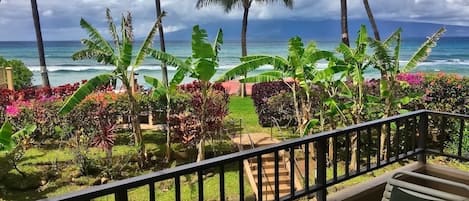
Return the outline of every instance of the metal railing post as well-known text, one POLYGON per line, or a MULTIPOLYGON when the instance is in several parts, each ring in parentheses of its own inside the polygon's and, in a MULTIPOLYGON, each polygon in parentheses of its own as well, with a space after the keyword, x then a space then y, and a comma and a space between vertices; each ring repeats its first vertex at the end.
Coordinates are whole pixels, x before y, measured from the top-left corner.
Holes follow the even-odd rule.
POLYGON ((420 114, 419 129, 418 144, 418 148, 421 149, 422 152, 421 153, 417 155, 417 160, 421 163, 425 164, 426 162, 426 156, 425 152, 426 146, 426 138, 428 134, 428 119, 429 113, 425 111, 420 114))
POLYGON ((327 143, 326 138, 322 138, 317 141, 317 171, 316 182, 318 186, 323 187, 321 190, 317 191, 317 200, 320 201, 326 201, 326 196, 327 192, 326 185, 326 172, 327 160, 326 162, 327 143))

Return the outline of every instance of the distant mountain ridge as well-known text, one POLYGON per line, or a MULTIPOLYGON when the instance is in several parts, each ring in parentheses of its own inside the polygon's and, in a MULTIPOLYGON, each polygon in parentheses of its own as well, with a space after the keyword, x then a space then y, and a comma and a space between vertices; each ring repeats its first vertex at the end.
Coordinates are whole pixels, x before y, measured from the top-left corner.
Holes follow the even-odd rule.
MULTIPOLYGON (((250 20, 248 27, 248 40, 285 40, 294 36, 299 36, 305 39, 326 40, 336 40, 340 39, 340 21, 336 20, 315 21, 301 20, 250 20)), ((382 21, 378 20, 377 23, 383 38, 387 36, 400 27, 403 29, 403 37, 420 37, 424 38, 432 34, 440 27, 446 27, 447 31, 444 37, 469 37, 469 27, 428 23, 388 21, 382 21)), ((213 23, 200 24, 200 26, 209 32, 209 36, 213 36, 218 28, 222 28, 224 32, 224 36, 225 40, 240 40, 241 21, 237 20, 230 20, 213 23)), ((185 29, 174 32, 168 33, 166 35, 167 40, 190 40, 191 34, 191 27, 186 27, 185 29)), ((372 31, 367 20, 349 20, 349 30, 352 38, 354 38, 358 29, 361 24, 365 24, 368 29, 369 35, 372 36, 372 31)))

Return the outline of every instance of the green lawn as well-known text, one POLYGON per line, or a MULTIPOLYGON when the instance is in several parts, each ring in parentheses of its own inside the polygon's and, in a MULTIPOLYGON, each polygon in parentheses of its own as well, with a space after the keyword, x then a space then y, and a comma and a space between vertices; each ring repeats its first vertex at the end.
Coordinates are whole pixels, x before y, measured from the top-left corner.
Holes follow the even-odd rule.
POLYGON ((247 97, 243 98, 238 96, 230 96, 229 112, 230 110, 229 118, 232 118, 236 120, 242 119, 243 133, 260 133, 258 132, 270 133, 270 128, 264 128, 259 125, 258 121, 258 117, 256 113, 253 101, 251 97, 247 97))
POLYGON ((238 96, 231 96, 230 99, 230 106, 229 104, 230 113, 228 117, 237 120, 241 119, 242 121, 243 130, 242 133, 260 133, 271 134, 281 140, 284 139, 289 139, 299 137, 299 135, 294 133, 295 130, 292 130, 292 128, 278 128, 274 127, 272 130, 270 127, 263 128, 258 122, 258 118, 253 101, 251 97, 247 97, 243 98, 238 96))

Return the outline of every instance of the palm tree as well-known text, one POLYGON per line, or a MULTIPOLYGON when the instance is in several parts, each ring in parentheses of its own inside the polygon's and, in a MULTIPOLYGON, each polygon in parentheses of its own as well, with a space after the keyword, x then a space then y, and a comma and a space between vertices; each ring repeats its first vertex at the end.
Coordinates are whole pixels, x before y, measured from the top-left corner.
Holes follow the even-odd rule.
MULTIPOLYGON (((162 78, 163 85, 166 89, 167 88, 171 85, 169 85, 168 77, 167 66, 165 62, 161 62, 162 78)), ((166 157, 167 161, 170 161, 171 153, 171 144, 170 133, 170 129, 165 129, 167 133, 166 150, 166 157)), ((159 33, 160 47, 161 52, 166 52, 165 42, 164 37, 164 33, 162 23, 158 28, 159 33)), ((168 120, 170 115, 170 98, 169 93, 165 94, 168 105, 167 103, 166 107, 166 119, 168 120)), ((162 13, 160 0, 155 0, 156 11, 157 17, 162 15, 162 13)), ((170 121, 166 121, 166 124, 167 128, 169 128, 169 122, 170 121)))
POLYGON ((32 13, 35 29, 37 43, 38 53, 40 63, 40 67, 43 86, 48 88, 51 86, 50 85, 47 68, 46 66, 44 48, 41 29, 40 22, 40 20, 38 12, 37 1, 35 0, 31 0, 32 13))
POLYGON ((44 46, 43 43, 40 21, 36 0, 31 0, 32 14, 35 28, 37 44, 38 51, 40 64, 41 75, 42 79, 43 87, 50 87, 50 81, 49 83, 48 73, 45 60, 44 46))
POLYGON ((368 0, 363 0, 363 3, 371 25, 373 30, 375 39, 379 41, 380 41, 380 36, 377 25, 375 20, 370 6, 368 0))
POLYGON ((120 36, 112 17, 109 9, 107 9, 106 14, 108 25, 113 41, 109 42, 90 24, 82 18, 80 22, 81 27, 88 32, 89 38, 81 40, 85 48, 73 54, 72 58, 75 60, 86 59, 94 59, 101 63, 110 64, 116 67, 112 72, 99 75, 91 79, 79 88, 65 103, 59 111, 61 115, 69 112, 97 88, 107 84, 112 80, 119 79, 126 90, 127 97, 129 102, 129 108, 133 133, 135 140, 135 144, 138 149, 138 158, 139 166, 143 168, 146 158, 145 149, 139 120, 138 116, 139 112, 139 107, 135 96, 132 89, 133 75, 136 68, 142 64, 149 48, 151 47, 153 39, 164 13, 158 17, 141 46, 135 58, 132 56, 133 44, 133 37, 132 18, 130 13, 122 17, 120 36))
MULTIPOLYGON (((160 49, 162 52, 166 52, 165 44, 163 27, 161 23, 161 26, 158 27, 159 36, 160 44, 160 49)), ((161 64, 162 76, 162 81, 165 86, 168 86, 168 75, 166 63, 162 62, 161 64)), ((155 2, 157 18, 162 15, 160 0, 155 0, 155 2)))
POLYGON ((347 7, 347 0, 341 0, 341 20, 342 42, 348 46, 350 45, 349 40, 348 24, 347 7))
MULTIPOLYGON (((277 1, 279 0, 198 0, 196 6, 198 8, 206 7, 207 6, 213 4, 218 4, 222 5, 227 13, 231 11, 233 8, 237 7, 242 6, 244 10, 243 15, 241 35, 241 56, 247 56, 247 49, 246 40, 247 28, 248 22, 249 10, 251 6, 254 1, 262 3, 272 3, 277 1)), ((284 4, 289 8, 293 8, 293 0, 283 0, 284 4)), ((241 89, 241 96, 243 96, 244 98, 245 92, 245 86, 243 82, 241 89)), ((246 74, 243 76, 246 77, 246 74)))

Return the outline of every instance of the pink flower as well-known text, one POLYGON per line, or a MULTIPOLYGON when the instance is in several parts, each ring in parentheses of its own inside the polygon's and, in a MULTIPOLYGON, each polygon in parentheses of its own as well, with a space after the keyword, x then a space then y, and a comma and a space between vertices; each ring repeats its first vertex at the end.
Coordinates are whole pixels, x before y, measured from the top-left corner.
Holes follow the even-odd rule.
POLYGON ((6 108, 6 114, 11 117, 16 117, 18 116, 20 112, 20 108, 15 105, 8 105, 6 108))
POLYGON ((421 73, 401 73, 397 75, 396 79, 400 81, 404 81, 411 85, 417 85, 421 84, 424 80, 423 74, 421 73))

